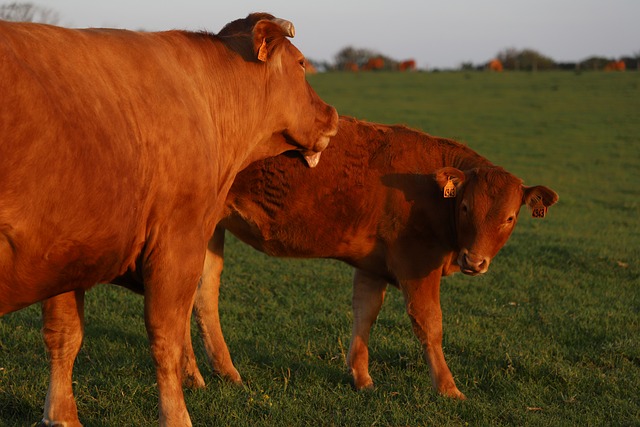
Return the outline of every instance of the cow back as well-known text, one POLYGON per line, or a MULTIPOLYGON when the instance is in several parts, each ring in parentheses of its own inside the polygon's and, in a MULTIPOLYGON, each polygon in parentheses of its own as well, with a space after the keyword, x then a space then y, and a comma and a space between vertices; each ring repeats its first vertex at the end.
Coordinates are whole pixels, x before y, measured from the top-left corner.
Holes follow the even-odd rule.
POLYGON ((453 163, 465 166, 491 164, 464 145, 401 126, 385 126, 342 117, 337 134, 323 154, 323 162, 314 169, 307 168, 298 154, 290 153, 252 164, 238 175, 229 193, 225 216, 220 224, 255 248, 273 256, 308 257, 329 257, 343 260, 360 267, 377 265, 384 267, 388 250, 400 237, 408 235, 422 236, 427 240, 438 240, 443 248, 452 249, 453 204, 443 198, 432 174, 444 165, 453 163))

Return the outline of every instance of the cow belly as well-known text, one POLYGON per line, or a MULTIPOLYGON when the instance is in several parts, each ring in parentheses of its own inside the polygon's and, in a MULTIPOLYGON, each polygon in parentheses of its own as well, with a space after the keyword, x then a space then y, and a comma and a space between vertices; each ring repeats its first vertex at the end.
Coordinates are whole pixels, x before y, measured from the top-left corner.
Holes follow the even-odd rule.
POLYGON ((35 227, 30 230, 8 230, 6 226, 0 232, 0 315, 19 309, 57 294, 80 288, 87 289, 99 282, 115 277, 127 265, 127 258, 122 249, 122 243, 116 239, 106 240, 100 234, 100 230, 95 230, 94 238, 81 240, 71 233, 49 230, 45 233, 35 227), (62 236, 72 236, 77 238, 62 238, 62 236))
MULTIPOLYGON (((113 271, 117 258, 112 254, 104 254, 97 258, 69 257, 70 253, 65 253, 63 258, 57 255, 53 262, 44 263, 40 260, 31 264, 32 266, 30 274, 26 275, 17 270, 6 274, 6 268, 0 281, 0 315, 12 312, 55 295, 79 288, 86 289, 101 281, 103 277, 114 276, 108 272, 113 271)), ((19 259, 16 264, 21 265, 30 264, 30 262, 19 259)), ((3 250, 2 257, 6 254, 3 250)), ((3 262, 3 267, 7 264, 3 262)))
POLYGON ((365 230, 359 230, 346 224, 334 225, 323 224, 310 218, 310 224, 289 221, 283 226, 266 218, 263 212, 255 210, 249 215, 234 212, 220 221, 220 225, 227 229, 243 242, 270 256, 300 258, 329 258, 340 259, 352 264, 356 260, 361 260, 371 255, 376 249, 376 237, 365 230))

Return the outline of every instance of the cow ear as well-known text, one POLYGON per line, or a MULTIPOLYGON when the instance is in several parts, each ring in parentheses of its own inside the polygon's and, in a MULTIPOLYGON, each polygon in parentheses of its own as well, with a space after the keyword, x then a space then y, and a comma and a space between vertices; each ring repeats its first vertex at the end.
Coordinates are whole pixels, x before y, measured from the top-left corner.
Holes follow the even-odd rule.
POLYGON ((546 207, 550 207, 558 201, 559 197, 556 192, 549 188, 544 186, 535 186, 529 187, 525 186, 523 187, 524 193, 523 204, 525 204, 530 207, 531 207, 538 203, 542 203, 546 207))
POLYGON ((283 27, 283 23, 269 20, 260 20, 255 25, 253 29, 253 41, 254 51, 257 55, 258 60, 265 62, 278 44, 284 39, 284 37, 289 35, 293 30, 288 31, 283 27))
POLYGON ((448 182, 452 181, 455 186, 457 187, 463 183, 465 179, 465 176, 464 172, 456 168, 450 167, 447 167, 437 170, 435 174, 435 179, 438 184, 440 189, 444 189, 448 182))
POLYGON ((546 214, 546 209, 554 204, 558 201, 559 197, 552 189, 544 186, 535 186, 531 187, 523 186, 524 193, 522 202, 528 206, 532 211, 534 217, 543 219, 546 214))

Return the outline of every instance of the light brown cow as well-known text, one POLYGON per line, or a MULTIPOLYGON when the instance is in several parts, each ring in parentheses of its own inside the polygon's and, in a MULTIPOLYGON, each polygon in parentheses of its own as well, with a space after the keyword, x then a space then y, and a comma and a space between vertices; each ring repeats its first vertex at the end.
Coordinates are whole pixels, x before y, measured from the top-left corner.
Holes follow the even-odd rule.
POLYGON ((181 387, 182 342, 209 240, 222 213, 223 202, 237 172, 250 163, 295 147, 310 155, 323 151, 337 127, 337 111, 320 100, 305 80, 303 55, 285 38, 294 34, 292 24, 267 14, 252 14, 225 27, 218 35, 177 31, 145 33, 106 29, 71 30, 46 25, 0 22, 0 316, 62 293, 75 302, 71 313, 55 309, 55 297, 44 305, 45 323, 44 334, 52 362, 64 359, 67 371, 53 364, 43 423, 80 426, 70 386, 70 370, 82 339, 83 293, 95 284, 116 279, 144 282, 145 319, 157 373, 161 425, 191 426, 181 387), (274 138, 274 134, 286 134, 288 139, 274 138))
POLYGON ((364 71, 374 71, 381 70, 384 68, 385 62, 383 58, 379 57, 374 57, 369 59, 365 65, 363 65, 361 69, 364 71))
POLYGON ((411 59, 400 62, 398 66, 399 71, 415 71, 416 69, 416 61, 412 59, 411 59))
POLYGON ((345 71, 355 72, 359 71, 359 67, 358 67, 357 63, 353 62, 347 62, 344 67, 345 71))
POLYGON ((338 133, 324 154, 323 162, 317 169, 307 170, 297 156, 286 154, 252 164, 237 176, 228 197, 225 216, 210 243, 202 281, 196 297, 195 310, 203 335, 208 356, 218 373, 236 382, 241 379, 232 362, 220 328, 217 300, 223 261, 224 227, 259 251, 277 257, 332 258, 341 260, 355 267, 353 286, 353 329, 348 361, 357 389, 373 386, 368 370, 368 349, 369 331, 380 310, 388 283, 402 290, 415 334, 423 346, 434 389, 450 397, 465 398, 456 386, 442 352, 442 317, 439 298, 441 276, 460 271, 471 276, 486 273, 492 259, 506 242, 514 228, 522 204, 532 207, 535 218, 541 216, 559 199, 555 192, 544 186, 525 187, 521 180, 459 143, 399 126, 384 126, 341 117, 338 133))
MULTIPOLYGON (((348 361, 357 389, 374 386, 368 371, 368 349, 369 331, 381 308, 388 283, 401 289, 405 298, 406 308, 429 365, 434 389, 450 397, 465 398, 456 386, 442 351, 442 318, 439 297, 440 278, 459 270, 470 275, 483 274, 512 231, 523 203, 533 208, 536 216, 540 216, 559 199, 555 192, 544 186, 525 187, 520 180, 463 145, 400 126, 379 125, 342 117, 337 134, 323 153, 323 162, 315 169, 307 169, 297 155, 288 153, 253 164, 237 175, 228 197, 225 216, 210 242, 202 278, 195 300, 195 312, 209 359, 217 372, 234 382, 241 382, 241 377, 233 364, 221 330, 218 312, 218 295, 223 263, 224 227, 255 248, 272 256, 308 258, 336 258, 354 266, 353 297, 354 323, 348 361), (456 197, 445 198, 443 192, 450 178, 456 190, 456 197)), ((187 373, 202 381, 193 357, 185 359, 187 373)), ((57 302, 62 313, 75 306, 72 297, 57 302)), ((61 359, 51 361, 63 370, 69 365, 61 359)), ((194 354, 187 335, 185 354, 194 354)))
POLYGON ((626 69, 626 63, 622 60, 618 60, 620 61, 611 61, 605 66, 604 70, 607 71, 625 71, 626 69))
POLYGON ((503 65, 501 61, 497 59, 494 59, 489 62, 487 67, 489 71, 502 72, 503 70, 503 65))

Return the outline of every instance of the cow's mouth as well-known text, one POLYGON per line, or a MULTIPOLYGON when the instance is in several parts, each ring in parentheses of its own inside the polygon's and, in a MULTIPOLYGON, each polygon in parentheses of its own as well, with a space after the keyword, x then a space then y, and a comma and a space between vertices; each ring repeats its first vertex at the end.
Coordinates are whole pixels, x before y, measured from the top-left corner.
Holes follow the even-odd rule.
POLYGON ((487 257, 479 256, 465 249, 460 251, 457 259, 457 263, 460 267, 460 271, 466 275, 475 276, 483 274, 487 272, 491 260, 487 257))
POLYGON ((327 123, 323 126, 315 142, 312 146, 303 146, 285 130, 284 135, 288 142, 295 147, 303 156, 309 167, 313 168, 317 166, 321 156, 321 152, 326 149, 330 142, 331 138, 337 134, 338 130, 339 115, 334 107, 329 107, 331 111, 331 116, 327 123))
POLYGON ((324 150, 329 144, 331 136, 325 135, 320 137, 313 150, 301 150, 303 156, 309 167, 313 168, 317 166, 320 160, 321 154, 324 150))
POLYGON ((469 268, 467 268, 461 267, 461 269, 460 271, 465 274, 471 276, 477 276, 485 273, 487 271, 480 271, 469 268))
POLYGON ((304 154, 303 156, 307 164, 310 168, 313 168, 317 166, 319 162, 321 154, 321 152, 314 152, 316 153, 308 154, 304 154))
POLYGON ((331 132, 330 134, 326 134, 319 137, 316 143, 312 149, 304 147, 288 135, 286 133, 285 136, 289 144, 293 145, 302 155, 307 164, 311 168, 316 167, 319 163, 322 151, 328 146, 331 138, 337 132, 331 132))

